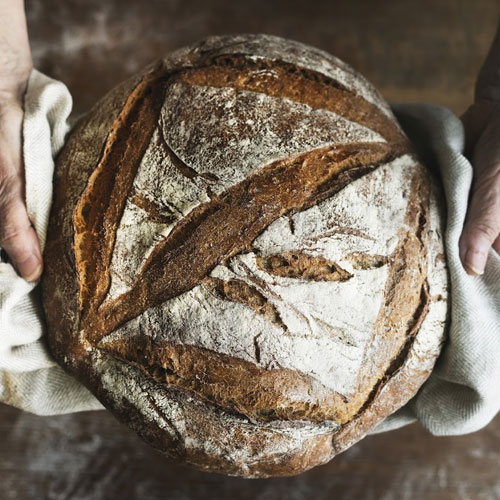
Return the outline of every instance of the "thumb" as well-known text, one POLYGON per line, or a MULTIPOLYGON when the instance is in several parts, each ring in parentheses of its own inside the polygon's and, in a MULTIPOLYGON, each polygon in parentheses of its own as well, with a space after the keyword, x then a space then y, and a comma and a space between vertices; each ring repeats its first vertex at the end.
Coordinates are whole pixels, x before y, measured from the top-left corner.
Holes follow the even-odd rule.
POLYGON ((465 124, 475 126, 465 130, 467 134, 475 128, 478 138, 474 137, 471 159, 473 170, 473 179, 466 219, 459 243, 459 251, 461 260, 468 274, 477 275, 483 274, 490 248, 500 252, 500 119, 500 105, 496 103, 486 103, 475 103, 473 111, 469 111, 465 124))
POLYGON ((497 174, 484 175, 475 185, 471 195, 466 220, 459 243, 459 251, 461 260, 467 272, 473 275, 479 275, 483 274, 489 251, 492 246, 500 254, 500 169, 497 174))
POLYGON ((29 220, 22 195, 22 184, 16 179, 14 182, 4 181, 0 193, 0 246, 6 251, 19 274, 28 281, 34 281, 40 277, 42 270, 42 258, 38 238, 34 229, 29 220))

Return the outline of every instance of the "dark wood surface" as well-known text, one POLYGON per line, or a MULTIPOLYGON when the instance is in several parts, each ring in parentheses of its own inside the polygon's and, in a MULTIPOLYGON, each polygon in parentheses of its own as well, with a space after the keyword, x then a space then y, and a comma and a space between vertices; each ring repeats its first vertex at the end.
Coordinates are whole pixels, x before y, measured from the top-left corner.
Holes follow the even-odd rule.
POLYGON ((417 424, 384 434, 369 436, 327 464, 291 478, 253 479, 234 478, 203 472, 177 464, 157 453, 105 411, 53 417, 39 417, 0 406, 0 434, 3 440, 0 455, 1 498, 11 500, 38 499, 57 500, 165 500, 214 500, 218 499, 245 500, 492 500, 500 499, 500 418, 478 433, 457 437, 435 437, 428 434, 417 424))
POLYGON ((241 32, 268 33, 291 38, 320 47, 340 57, 365 75, 389 100, 433 102, 447 106, 457 113, 462 112, 472 98, 474 79, 492 40, 500 12, 500 3, 496 0, 385 0, 381 1, 363 0, 249 0, 245 1, 206 0, 26 0, 34 60, 38 68, 68 85, 75 99, 75 110, 82 113, 105 92, 153 59, 208 35, 241 32))
MULTIPOLYGON (((475 76, 486 54, 500 14, 498 0, 468 0, 318 1, 290 0, 241 2, 189 0, 150 1, 130 0, 27 0, 29 29, 36 68, 66 83, 73 94, 75 114, 81 114, 109 89, 153 59, 209 34, 245 32, 265 32, 292 38, 324 48, 350 63, 376 85, 388 100, 433 102, 447 106, 459 115, 471 101, 475 76)), ((156 453, 104 411, 53 417, 39 417, 0 405, 0 500, 64 500, 138 499, 145 500, 229 499, 444 500, 500 500, 500 416, 483 430, 463 437, 433 437, 416 424, 389 433, 368 437, 328 464, 289 479, 247 480, 204 473, 179 465, 156 453)))

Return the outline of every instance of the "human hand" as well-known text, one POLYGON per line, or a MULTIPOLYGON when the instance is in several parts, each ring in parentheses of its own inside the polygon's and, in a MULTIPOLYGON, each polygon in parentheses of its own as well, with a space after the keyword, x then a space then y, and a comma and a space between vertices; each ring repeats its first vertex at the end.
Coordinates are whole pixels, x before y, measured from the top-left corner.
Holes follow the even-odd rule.
POLYGON ((497 31, 487 56, 480 70, 476 81, 474 95, 475 101, 460 118, 464 126, 466 143, 465 154, 473 166, 473 176, 466 219, 459 243, 459 255, 467 273, 473 275, 482 275, 491 247, 500 254, 500 21, 497 31))
MULTIPOLYGON (((28 257, 34 253, 40 264, 41 256, 37 236, 29 221, 24 200, 25 196, 22 145, 23 102, 28 78, 32 75, 34 86, 38 89, 32 93, 31 105, 34 113, 40 115, 32 122, 31 137, 43 138, 54 146, 53 138, 57 137, 57 144, 61 145, 67 128, 66 123, 71 107, 71 97, 63 85, 39 73, 31 74, 32 63, 27 34, 23 0, 0 0, 0 243, 21 275, 28 278, 33 269, 28 257)), ((103 409, 101 405, 87 389, 64 371, 53 359, 43 338, 46 333, 45 321, 42 312, 41 296, 19 289, 17 280, 3 280, 0 291, 3 301, 0 313, 0 402, 40 415, 51 415, 88 410, 103 409), (30 348, 20 350, 19 344, 30 348)), ((52 164, 49 150, 41 151, 39 160, 43 183, 50 180, 49 171, 52 164)), ((48 195, 45 191, 36 202, 43 206, 48 195)), ((42 269, 32 277, 37 280, 42 269)))
POLYGON ((25 203, 25 185, 22 152, 23 97, 32 65, 31 55, 27 36, 23 2, 19 0, 0 0, 0 246, 5 250, 19 274, 30 282, 40 278, 42 270, 42 260, 39 242, 36 233, 29 220, 25 203))
POLYGON ((500 254, 500 102, 489 100, 476 100, 460 118, 464 126, 466 139, 466 155, 473 165, 473 177, 466 219, 462 234, 459 243, 459 255, 467 273, 475 276, 483 273, 490 247, 500 254))

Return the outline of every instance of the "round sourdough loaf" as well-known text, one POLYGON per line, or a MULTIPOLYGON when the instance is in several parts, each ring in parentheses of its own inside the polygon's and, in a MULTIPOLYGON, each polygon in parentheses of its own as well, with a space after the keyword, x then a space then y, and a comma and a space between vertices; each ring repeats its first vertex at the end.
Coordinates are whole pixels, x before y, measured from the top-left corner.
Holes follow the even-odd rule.
POLYGON ((414 395, 430 373, 443 343, 447 313, 447 271, 441 236, 444 209, 439 181, 421 164, 386 102, 363 77, 342 61, 315 48, 266 34, 211 37, 174 53, 113 89, 75 127, 57 160, 42 287, 50 347, 56 359, 95 394, 104 405, 154 447, 199 469, 246 477, 290 476, 326 462, 355 442, 414 395))

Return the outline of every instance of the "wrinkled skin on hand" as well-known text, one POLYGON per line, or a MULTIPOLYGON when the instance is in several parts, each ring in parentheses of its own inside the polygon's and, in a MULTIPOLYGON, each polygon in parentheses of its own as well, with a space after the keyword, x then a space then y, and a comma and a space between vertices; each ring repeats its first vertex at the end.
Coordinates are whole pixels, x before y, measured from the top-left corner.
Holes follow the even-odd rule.
POLYGON ((38 238, 26 212, 24 168, 22 154, 23 97, 32 66, 32 60, 27 35, 23 1, 19 0, 0 0, 0 245, 7 253, 11 262, 21 276, 29 281, 34 281, 40 277, 42 270, 42 258, 38 238))
POLYGON ((29 281, 37 279, 41 274, 38 268, 42 260, 37 236, 30 222, 26 211, 24 183, 24 171, 21 154, 21 135, 23 115, 23 110, 20 102, 3 100, 0 104, 0 245, 8 254, 14 266, 21 275, 29 281))
POLYGON ((465 128, 466 142, 466 155, 473 165, 473 178, 465 224, 459 243, 459 255, 467 273, 471 275, 482 275, 491 247, 500 255, 500 102, 489 100, 476 100, 460 118, 465 128))

